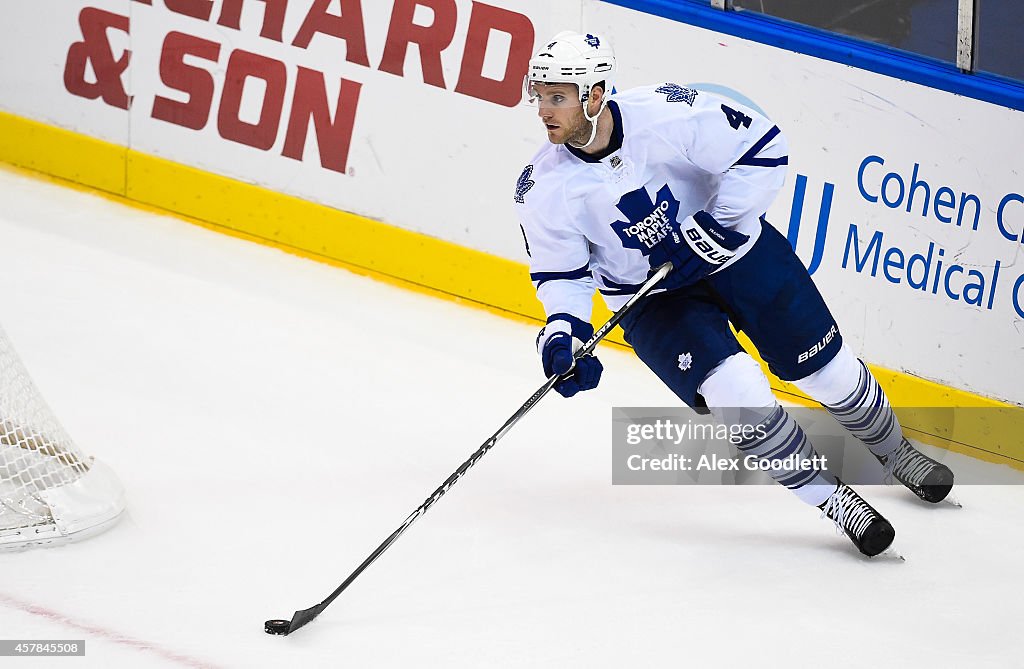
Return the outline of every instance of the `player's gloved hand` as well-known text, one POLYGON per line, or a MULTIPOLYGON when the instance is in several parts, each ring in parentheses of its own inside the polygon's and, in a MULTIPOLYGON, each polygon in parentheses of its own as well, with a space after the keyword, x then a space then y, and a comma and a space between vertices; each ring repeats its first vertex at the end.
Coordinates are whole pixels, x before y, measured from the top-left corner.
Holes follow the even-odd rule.
POLYGON ((699 211, 679 222, 678 231, 674 229, 653 247, 649 256, 652 272, 666 262, 672 262, 673 270, 660 286, 669 289, 690 285, 702 279, 734 256, 734 252, 749 239, 748 235, 723 227, 707 212, 699 211))
POLYGON ((593 389, 598 385, 603 369, 601 362, 592 355, 584 356, 574 361, 574 355, 593 334, 594 330, 592 325, 570 314, 564 313, 557 313, 549 316, 546 326, 542 328, 537 338, 537 347, 542 359, 544 374, 549 377, 554 374, 566 374, 571 368, 572 373, 561 379, 553 387, 563 397, 572 397, 578 392, 593 389))

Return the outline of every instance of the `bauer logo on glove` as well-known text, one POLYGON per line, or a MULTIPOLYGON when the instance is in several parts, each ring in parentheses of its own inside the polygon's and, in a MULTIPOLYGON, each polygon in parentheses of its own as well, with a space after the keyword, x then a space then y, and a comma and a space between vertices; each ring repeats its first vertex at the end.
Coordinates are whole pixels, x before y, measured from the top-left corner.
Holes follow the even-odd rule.
POLYGON ((654 246, 649 257, 652 270, 668 261, 674 269, 662 286, 669 289, 692 285, 723 265, 735 256, 735 251, 748 241, 748 235, 721 226, 711 215, 704 211, 699 211, 681 221, 682 239, 675 235, 667 236, 654 246))
POLYGON ((714 234, 711 230, 706 232, 698 226, 694 226, 687 229, 685 233, 690 243, 691 248, 708 262, 716 265, 723 264, 734 255, 717 244, 708 240, 708 232, 713 238, 714 234))

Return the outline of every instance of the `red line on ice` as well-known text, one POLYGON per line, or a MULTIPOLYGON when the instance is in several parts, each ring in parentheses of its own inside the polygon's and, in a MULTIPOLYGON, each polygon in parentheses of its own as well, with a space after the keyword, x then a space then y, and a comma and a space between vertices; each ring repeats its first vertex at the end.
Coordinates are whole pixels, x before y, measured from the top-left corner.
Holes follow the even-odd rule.
POLYGON ((62 613, 34 604, 23 601, 4 593, 0 593, 0 602, 16 609, 68 626, 96 637, 101 637, 107 640, 142 651, 150 652, 169 660, 185 666, 206 669, 213 669, 217 666, 203 660, 184 655, 162 647, 156 644, 134 638, 115 631, 100 627, 87 623, 77 621, 62 613))

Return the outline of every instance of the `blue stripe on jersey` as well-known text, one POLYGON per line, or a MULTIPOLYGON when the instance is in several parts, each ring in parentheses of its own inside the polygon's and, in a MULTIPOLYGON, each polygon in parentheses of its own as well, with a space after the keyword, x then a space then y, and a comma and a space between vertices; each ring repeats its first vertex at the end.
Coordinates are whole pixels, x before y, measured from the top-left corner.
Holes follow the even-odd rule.
POLYGON ((756 157, 764 148, 768 144, 780 133, 778 126, 774 126, 742 156, 734 164, 734 166, 742 165, 768 167, 774 167, 782 165, 788 165, 788 156, 784 156, 779 158, 760 158, 756 157))
POLYGON ((613 281, 603 276, 599 276, 600 283, 605 284, 599 288, 599 292, 604 295, 631 295, 636 293, 643 285, 642 283, 638 284, 624 284, 613 281))
POLYGON ((531 280, 538 283, 538 287, 547 281, 558 280, 577 280, 590 276, 589 265, 585 265, 574 270, 557 272, 538 272, 530 274, 531 280))
POLYGON ((784 156, 779 158, 751 158, 743 162, 738 162, 734 165, 744 165, 764 167, 775 167, 784 165, 788 165, 788 156, 784 156))

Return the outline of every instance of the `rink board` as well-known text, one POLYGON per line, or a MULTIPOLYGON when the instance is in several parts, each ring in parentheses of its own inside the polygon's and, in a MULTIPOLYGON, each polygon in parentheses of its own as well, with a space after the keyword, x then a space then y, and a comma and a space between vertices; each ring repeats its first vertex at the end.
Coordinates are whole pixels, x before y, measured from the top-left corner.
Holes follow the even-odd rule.
MULTIPOLYGON (((1020 385, 1024 279, 1016 265, 1024 223, 1020 152, 1011 139, 1022 135, 1020 112, 592 0, 574 3, 447 1, 433 14, 420 2, 348 2, 345 21, 316 14, 314 0, 288 3, 282 18, 233 0, 205 1, 49 0, 11 8, 0 32, 5 51, 21 55, 0 63, 0 158, 303 255, 392 278, 527 318, 543 317, 526 277, 524 248, 510 202, 515 181, 541 138, 532 110, 516 105, 512 85, 533 43, 561 28, 582 26, 612 34, 621 59, 619 88, 664 80, 720 93, 759 106, 786 131, 791 147, 791 175, 768 217, 794 244, 836 312, 848 343, 875 368, 896 404, 927 406, 976 406, 1024 403, 1020 385)), ((958 438, 985 457, 1024 459, 1022 444, 987 445, 975 434, 958 438)), ((608 315, 599 304, 595 322, 608 315)), ((775 379, 776 390, 794 391, 775 379)))
MULTIPOLYGON (((529 284, 514 279, 528 272, 526 267, 517 263, 226 178, 117 147, 0 113, 0 137, 32 138, 40 147, 60 145, 64 150, 44 154, 76 156, 68 165, 45 160, 46 172, 70 180, 80 164, 93 164, 87 178, 72 180, 135 206, 147 205, 182 216, 197 224, 322 261, 492 310, 508 316, 542 322, 544 316, 529 284), (399 251, 388 258, 408 260, 404 263, 383 264, 375 249, 384 244, 399 251), (288 234, 282 234, 281 221, 304 221, 302 228, 286 227, 288 234), (126 183, 135 184, 130 188, 105 189, 102 184, 126 183), (429 263, 418 262, 426 256, 437 261, 429 263), (113 157, 123 155, 120 164, 113 157)), ((1006 407, 1004 403, 871 364, 872 370, 895 405, 929 407, 1006 407)), ((934 426, 909 420, 904 426, 910 436, 988 461, 1024 468, 1024 440, 991 444, 986 425, 959 423, 955 434, 939 436, 934 426)), ((798 389, 772 375, 742 334, 743 345, 760 361, 775 390, 789 400, 812 404, 798 389)), ((15 151, 0 140, 0 151, 15 163, 35 170, 44 167, 33 156, 44 155, 23 145, 15 151)), ((611 314, 595 299, 595 321, 605 319, 611 314)), ((618 328, 607 339, 615 345, 626 346, 618 328)))

